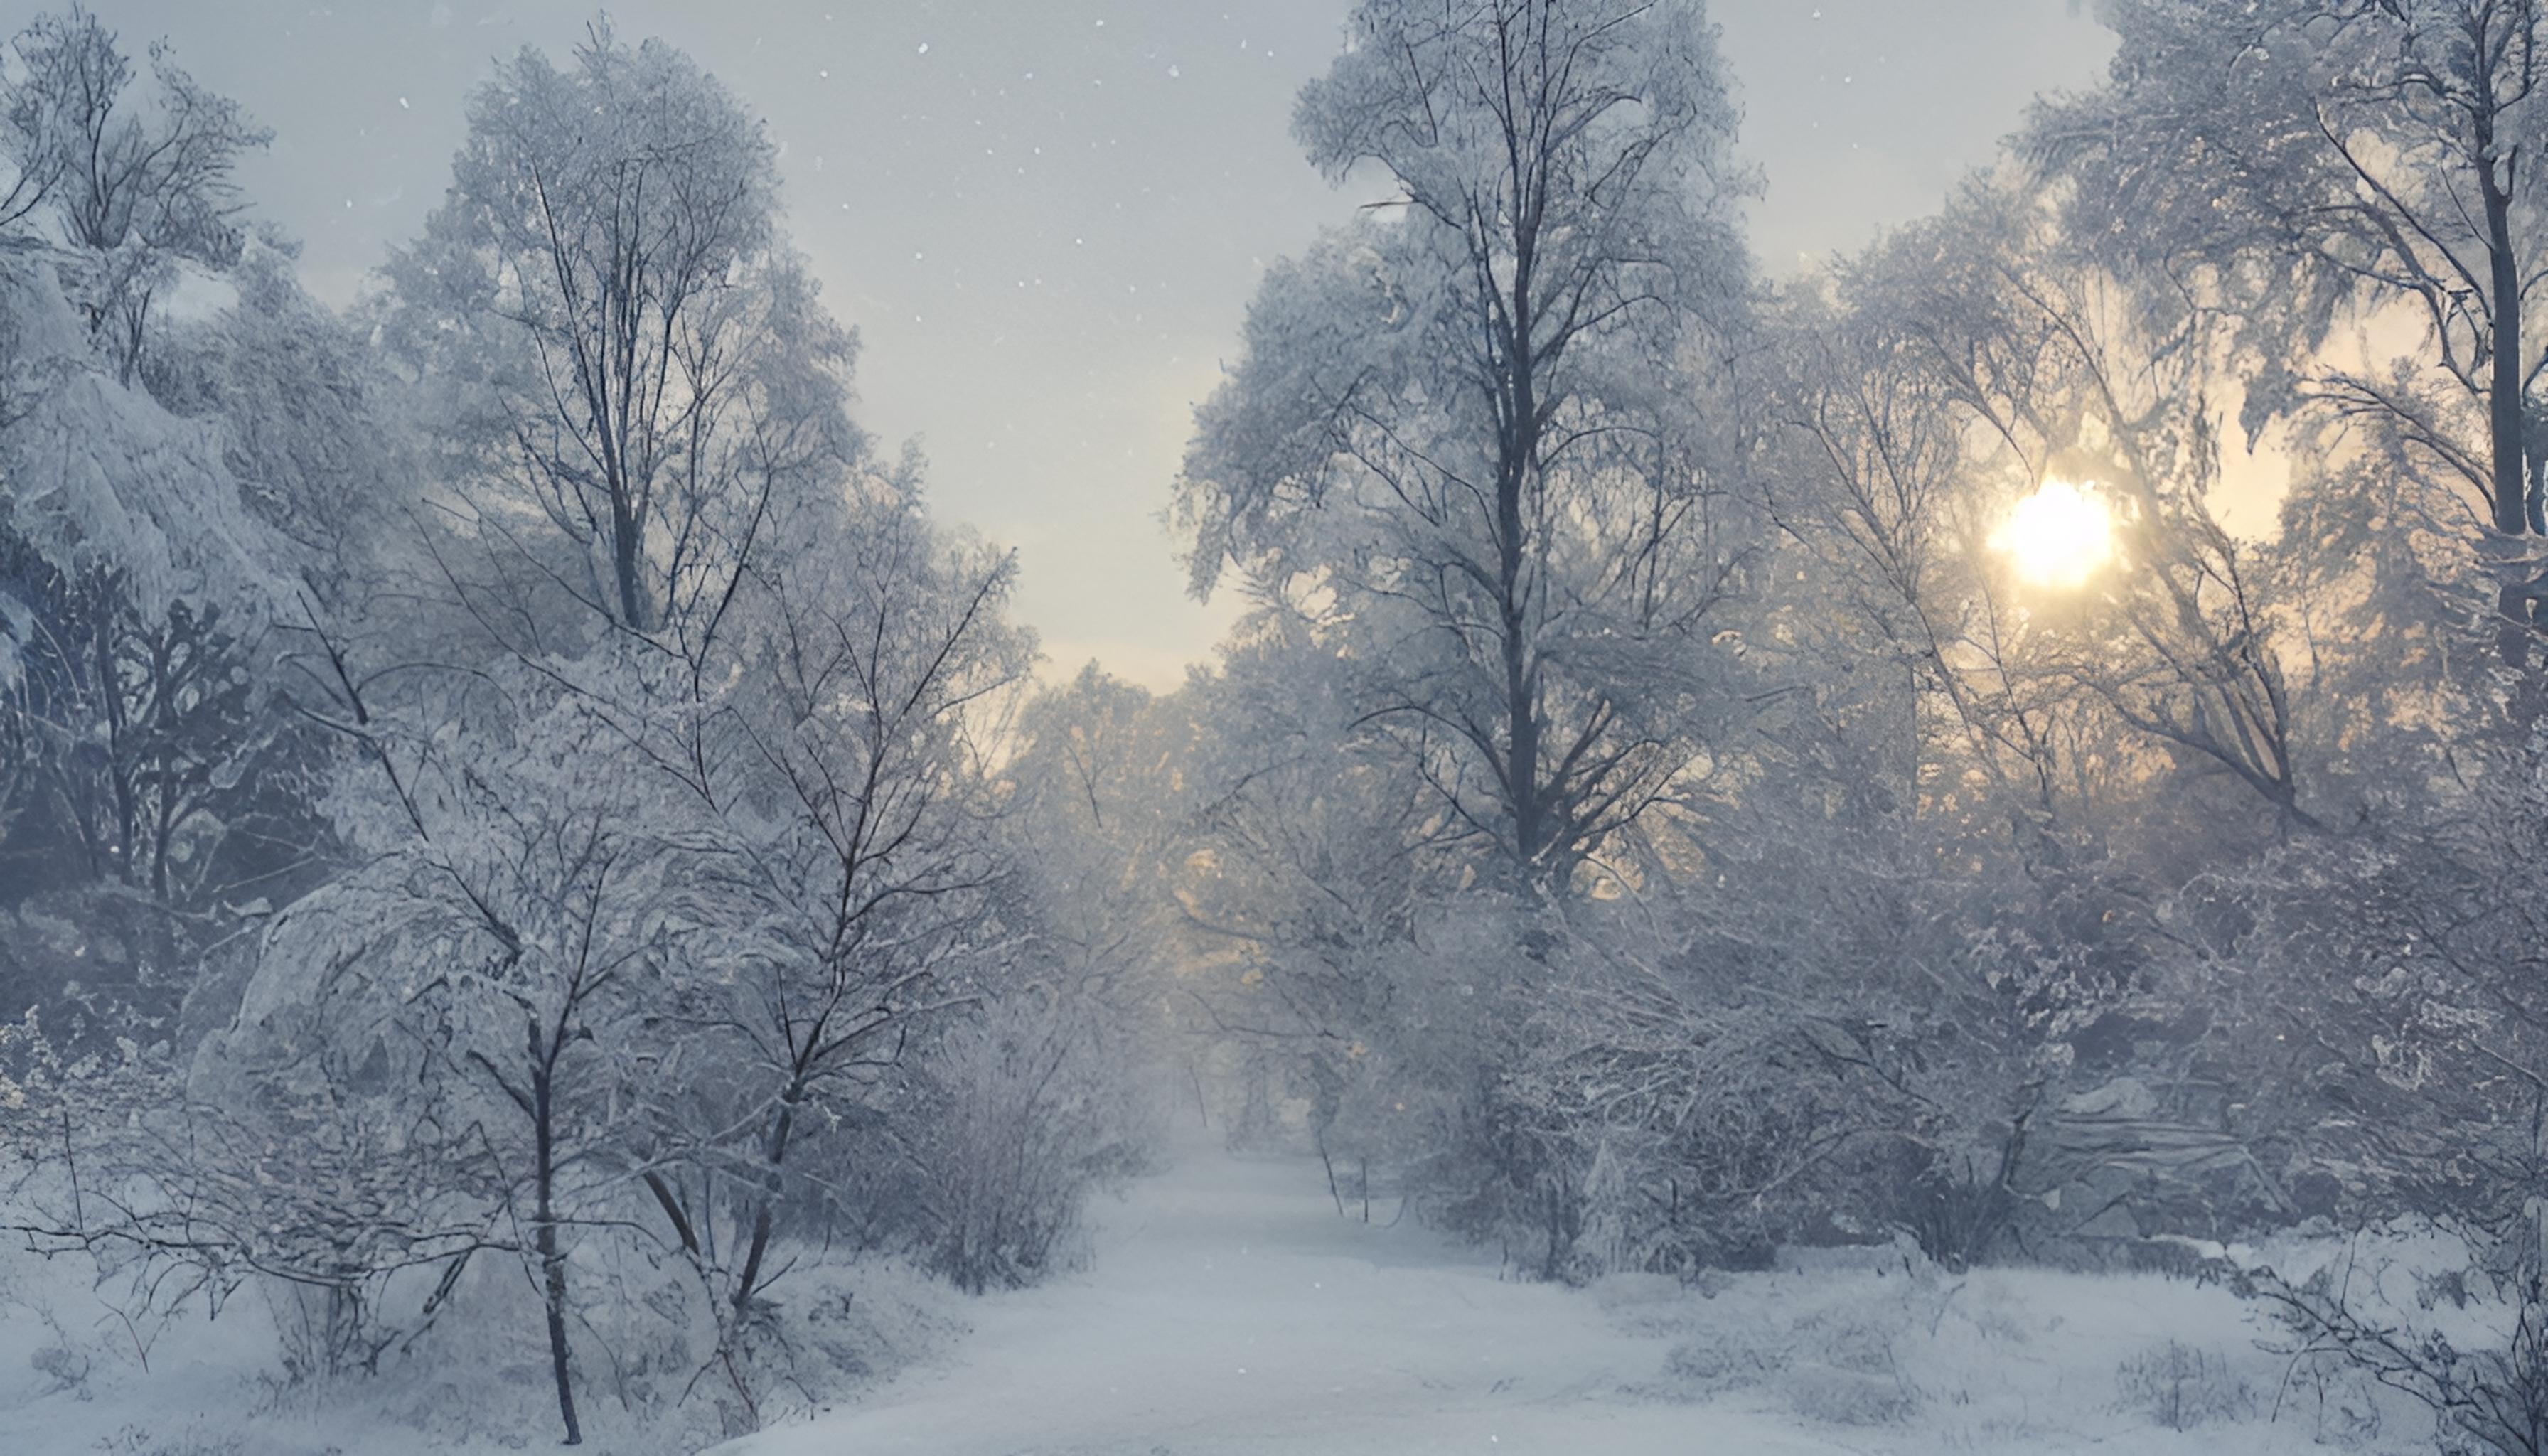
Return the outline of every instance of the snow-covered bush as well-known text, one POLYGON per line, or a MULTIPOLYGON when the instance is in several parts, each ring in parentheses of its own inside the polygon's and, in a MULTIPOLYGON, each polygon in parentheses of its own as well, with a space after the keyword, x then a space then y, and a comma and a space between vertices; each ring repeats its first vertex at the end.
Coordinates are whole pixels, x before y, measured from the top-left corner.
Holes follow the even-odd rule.
POLYGON ((1748 1390, 1767 1384, 1787 1367, 1788 1357, 1782 1343, 1760 1325, 1738 1321, 1710 1322, 1671 1346, 1665 1371, 1674 1391, 1690 1398, 1706 1398, 1748 1390))
POLYGON ((2243 1419, 2257 1409, 2255 1393, 2245 1381, 2231 1371, 2222 1354, 2171 1338, 2146 1347, 2125 1358, 2116 1369, 2118 1403, 2167 1430, 2186 1431, 2208 1424, 2243 1419))
POLYGON ((1864 1128, 1866 1114, 1823 1063, 1805 1018, 1696 948, 1633 935, 1592 908, 1538 934, 1539 954, 1528 954, 1529 929, 1469 906, 1427 951, 1439 987, 1458 994, 1437 995, 1434 1026, 1465 1030, 1457 1040, 1434 1033, 1433 1085, 1453 1110, 1446 1137, 1414 1175, 1429 1207, 1452 1226, 1499 1242, 1516 1264, 1543 1277, 1579 1280, 1621 1269, 1694 1274, 1705 1267, 1761 1267, 1776 1242, 1798 1235, 1823 1196, 1830 1157, 1864 1128))
POLYGON ((1919 1396, 1891 1369, 1866 1369, 1816 1362, 1803 1362, 1790 1367, 1778 1382, 1793 1411, 1808 1419, 1838 1425, 1865 1426, 1892 1424, 1907 1420, 1919 1410, 1919 1396))
POLYGON ((1904 1368, 1900 1352, 1926 1334, 1935 1336, 1935 1318, 1943 1309, 1935 1284, 1916 1284, 1897 1278, 1879 1295, 1850 1303, 1831 1303, 1828 1292, 1758 1319, 1753 1311, 1703 1305, 1683 1314, 1683 1331, 1667 1355, 1664 1390, 1675 1398, 1702 1400, 1752 1391, 1768 1392, 1803 1418, 1825 1423, 1864 1426, 1901 1423, 1919 1411, 1925 1399, 1904 1368))
POLYGON ((947 1028, 916 1069, 919 1087, 901 1119, 897 1142, 917 1195, 927 1262, 968 1292, 1030 1283, 1066 1256, 1082 1206, 1092 1193, 1141 1168, 1145 1159, 1138 1103, 1141 1090, 1120 1049, 1108 1046, 1105 1030, 1087 1015, 1029 993, 947 1028))
POLYGON ((2414 1219, 2339 1239, 2289 1242, 2262 1257, 2240 1250, 2229 1260, 2230 1286, 2259 1304, 2286 1327, 2298 1351, 2339 1355, 2355 1379, 2410 1396, 2429 1410, 2442 1448, 2459 1456, 2539 1456, 2548 1451, 2548 1296, 2543 1296, 2536 1243, 2525 1237, 2517 1247, 2482 1228, 2449 1228, 2414 1219))

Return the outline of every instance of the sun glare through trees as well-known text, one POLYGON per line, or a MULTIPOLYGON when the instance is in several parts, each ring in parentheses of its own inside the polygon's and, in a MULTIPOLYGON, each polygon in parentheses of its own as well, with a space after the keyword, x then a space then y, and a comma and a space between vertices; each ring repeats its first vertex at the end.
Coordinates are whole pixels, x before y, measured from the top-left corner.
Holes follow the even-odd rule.
POLYGON ((1991 546, 2007 555, 2023 578, 2040 586, 2078 587, 2115 556, 2114 525, 2111 510, 2100 493, 2090 487, 2059 480, 2048 480, 2014 505, 1991 537, 1991 546))

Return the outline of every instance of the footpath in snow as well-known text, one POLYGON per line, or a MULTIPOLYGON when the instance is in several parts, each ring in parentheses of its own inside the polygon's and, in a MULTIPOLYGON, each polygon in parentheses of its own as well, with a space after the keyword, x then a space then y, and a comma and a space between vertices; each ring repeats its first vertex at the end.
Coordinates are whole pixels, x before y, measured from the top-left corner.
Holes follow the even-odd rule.
POLYGON ((1668 1342, 1625 1331, 1580 1291, 1500 1279, 1497 1265, 1408 1223, 1392 1228, 1339 1218, 1315 1161, 1243 1158, 1197 1146, 1171 1170, 1097 1206, 1089 1268, 1037 1289, 983 1301, 952 1363, 910 1373, 847 1410, 718 1447, 715 1456, 1237 1456, 1241 1453, 1420 1456, 1438 1452, 1567 1452, 1822 1456, 1847 1449, 1741 1411, 1638 1397, 1662 1372, 1668 1342))

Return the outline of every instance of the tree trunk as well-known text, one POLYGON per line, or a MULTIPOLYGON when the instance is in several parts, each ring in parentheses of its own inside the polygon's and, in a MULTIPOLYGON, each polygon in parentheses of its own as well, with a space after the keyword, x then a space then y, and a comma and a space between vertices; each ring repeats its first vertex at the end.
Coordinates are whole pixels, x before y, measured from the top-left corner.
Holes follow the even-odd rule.
MULTIPOLYGON (((2521 536, 2526 530, 2523 410, 2521 281, 2510 234, 2509 198, 2489 167, 2482 180, 2490 252, 2493 329, 2489 400, 2490 409, 2492 508, 2496 531, 2508 536, 2521 536)), ((2491 145, 2491 127, 2480 127, 2481 140, 2491 145)))
MULTIPOLYGON (((2527 527, 2522 353, 2522 281, 2511 235, 2508 183, 2498 180, 2495 117, 2482 111, 2476 121, 2482 201, 2487 231, 2493 308, 2489 389, 2491 506, 2496 539, 2486 544, 2499 581, 2497 627, 2500 659, 2517 672, 2526 669, 2531 630, 2525 557, 2517 544, 2527 527)), ((2517 702, 2516 718, 2527 714, 2517 702)))
POLYGON ((564 1259, 559 1246, 554 1207, 554 1154, 551 1078, 545 1070, 535 1073, 533 1084, 533 1113, 535 1139, 535 1247, 541 1266, 547 1332, 555 1388, 565 1431, 564 1445, 581 1444, 580 1424, 572 1392, 570 1352, 566 1323, 567 1280, 564 1259))
POLYGON ((645 631, 652 628, 646 591, 641 576, 641 545, 642 527, 623 489, 614 490, 612 502, 613 568, 622 624, 634 630, 645 631))
POLYGON ((765 1146, 767 1165, 764 1186, 755 1214, 746 1256, 731 1297, 731 1307, 738 1328, 747 1313, 773 1233, 775 1201, 780 1189, 780 1170, 791 1135, 796 1106, 803 1094, 802 1082, 789 1088, 782 1097, 765 1146))
POLYGON ((1522 889, 1532 889, 1548 833, 1538 773, 1541 758, 1524 566, 1528 545, 1523 512, 1523 495, 1537 446, 1537 402, 1528 360, 1527 296, 1517 284, 1514 309, 1520 342, 1513 361, 1497 486, 1498 581, 1505 715, 1507 719, 1506 790, 1513 826, 1516 876, 1522 889))

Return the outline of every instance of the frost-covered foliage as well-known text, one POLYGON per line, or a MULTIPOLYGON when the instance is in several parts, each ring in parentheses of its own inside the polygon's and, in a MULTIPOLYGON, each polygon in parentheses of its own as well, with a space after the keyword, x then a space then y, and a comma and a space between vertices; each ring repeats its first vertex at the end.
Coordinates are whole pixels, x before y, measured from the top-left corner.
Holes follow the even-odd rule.
POLYGON ((269 625, 290 608, 305 557, 251 509, 210 426, 138 387, 134 375, 153 282, 99 280, 141 253, 220 267, 236 256, 227 173, 237 148, 254 140, 228 102, 203 92, 159 55, 154 108, 138 112, 124 95, 131 67, 96 18, 76 12, 40 19, 11 44, 4 151, 16 190, 0 221, 0 692, 7 695, 0 816, 31 812, 81 845, 93 874, 146 885, 169 900, 171 860, 188 862, 182 877, 201 879, 223 827, 237 817, 214 802, 238 782, 274 732, 256 671, 269 625), (104 314, 121 315, 122 340, 101 341, 104 314))
MULTIPOLYGON (((856 341, 787 241, 775 143, 743 100, 674 48, 593 27, 572 57, 509 56, 475 90, 444 200, 352 311, 311 298, 290 239, 245 218, 231 171, 264 135, 154 50, 145 78, 85 11, 37 20, 0 67, 0 1123, 15 1155, 0 1219, 42 1253, 90 1259, 139 1349, 174 1303, 266 1311, 286 1383, 509 1380, 554 1405, 561 1433, 740 1434, 826 1401, 874 1351, 849 1294, 867 1275, 984 1293, 1072 1265, 1092 1195, 1146 1168, 1167 1115, 1317 1157, 1339 1220, 1432 1224, 1546 1281, 1725 1282, 1835 1244, 1903 1274, 1901 1300, 1680 1337, 1665 1394, 1763 1392, 1810 1424, 1912 1426, 1955 1403, 1913 1334, 2010 1260, 2220 1277, 2285 1316, 2325 1385, 2330 1351, 2426 1405, 2470 1448, 2537 1453, 2547 1407, 2548 1003, 2541 1000, 2542 721, 2536 376, 2538 6, 2117 0, 2110 84, 2042 108, 2007 162, 1858 254, 1772 286, 1745 251, 1734 85, 1700 0, 1364 0, 1295 122, 1310 162, 1390 196, 1265 271, 1226 380, 1200 411, 1171 508, 1195 587, 1248 598, 1217 662, 1157 694, 1088 670, 1039 688, 1012 556, 932 518, 918 455, 877 452, 850 411, 856 341), (2350 1283, 2275 1230, 2377 1225, 2419 1248, 2415 1287, 2350 1283), (2012 513, 2064 500, 2100 528, 2081 571, 2033 572, 2012 513), (2279 531, 2231 531, 2238 450, 2270 441, 2290 465, 2279 531)), ((2184 1432, 2252 1421, 2252 1362, 2157 1327, 2096 1368, 2129 1418, 2184 1432)), ((88 1378, 67 1341, 39 1368, 66 1387, 88 1378)))
POLYGON ((2531 0, 2427 0, 2328 7, 2302 0, 2230 6, 2164 0, 2113 0, 2100 8, 2122 39, 2108 86, 2041 106, 2025 141, 2071 182, 2080 235, 2128 263, 2150 288, 2218 301, 2236 325, 2256 378, 2242 409, 2251 432, 2275 416, 2328 405, 2413 439, 2418 469, 2474 500, 2500 533, 2541 530, 2541 504, 2524 463, 2536 417, 2532 283, 2548 245, 2540 169, 2526 163, 2540 109, 2538 59, 2548 18, 2531 0), (2327 347, 2352 318, 2348 304, 2411 314, 2415 340, 2395 359, 2327 347))
MULTIPOLYGON (((172 928, 128 951, 102 901, 0 903, 47 957, 150 962, 87 997, 27 967, 46 1016, 12 1041, 13 1125, 42 1155, 12 1225, 133 1270, 138 1303, 265 1285, 300 1380, 452 1356, 437 1327, 496 1318, 540 1358, 569 1439, 597 1390, 658 1413, 691 1400, 713 1429, 746 1430, 824 1377, 807 1313, 831 1230, 846 1219, 980 1287, 1045 1268, 1087 1189, 1139 1159, 1120 1033, 1094 1011, 1053 1019, 1055 974, 1091 974, 1104 921, 1073 922, 1085 955, 1046 946, 1064 891, 1019 878, 1000 716, 1033 644, 1003 618, 1011 561, 938 529, 919 502, 917 460, 875 469, 846 412, 849 342, 778 242, 774 188, 757 121, 678 52, 595 35, 569 74, 526 52, 484 91, 450 204, 395 267, 369 335, 308 299, 274 235, 194 262, 229 270, 236 307, 168 331, 136 366, 95 342, 55 282, 58 245, 6 253, 13 394, 0 439, 10 632, 9 848, 85 847, 96 877, 158 899, 172 928), (302 857, 248 888, 216 849, 256 829, 302 857), (521 230, 520 186, 546 187, 552 225, 521 230), (508 1265, 528 1304, 470 1293, 508 1265), (594 363, 612 339, 656 352, 594 363), (591 482, 574 451, 615 462, 591 482)), ((27 44, 103 33, 76 12, 27 44)))
POLYGON ((1350 674, 1338 682, 1369 730, 1432 783, 1452 824, 1496 848, 1506 879, 1562 892, 1610 838, 1671 796, 1673 780, 1705 755, 1721 699, 1714 654, 1690 650, 1717 629, 1758 542, 1728 345, 1749 305, 1749 266, 1733 222, 1749 179, 1729 158, 1734 115, 1711 33, 1696 5, 1497 3, 1454 13, 1426 4, 1370 3, 1353 12, 1348 50, 1301 99, 1295 129, 1311 161, 1333 177, 1373 164, 1402 192, 1387 216, 1339 230, 1270 272, 1251 309, 1241 359, 1200 414, 1177 494, 1198 592, 1234 566, 1257 592, 1295 600, 1350 674))
POLYGON ((341 317, 307 294, 296 271, 299 246, 271 229, 258 229, 223 278, 235 300, 210 318, 175 321, 158 340, 142 374, 150 394, 173 412, 215 425, 225 463, 248 510, 295 545, 295 584, 329 607, 378 590, 397 568, 397 549, 414 507, 420 467, 414 404, 402 393, 390 365, 369 344, 360 319, 341 317), (289 410, 272 408, 277 399, 293 402, 289 410))
POLYGON ((273 692, 274 624, 290 610, 308 557, 250 507, 210 425, 145 390, 134 374, 154 282, 100 280, 143 254, 214 268, 236 253, 226 237, 229 157, 251 137, 228 103, 202 92, 159 55, 151 100, 125 95, 131 68, 92 16, 43 18, 11 44, 5 154, 16 190, 0 215, 0 911, 18 926, 0 953, 0 999, 14 1015, 41 1001, 52 1006, 54 1034, 99 1046, 119 1030, 150 1042, 174 1030, 197 963, 239 929, 242 906, 308 885, 310 748, 273 692), (91 932, 56 937, 36 929, 58 921, 91 932))
POLYGON ((0 81, 0 157, 11 169, 11 191, 0 202, 0 226, 42 224, 50 239, 63 245, 63 282, 119 382, 131 385, 150 343, 154 301, 175 286, 187 266, 221 269, 235 261, 243 236, 233 221, 244 205, 230 177, 241 152, 265 146, 271 135, 251 125, 235 102, 202 87, 178 65, 164 43, 149 47, 150 82, 136 91, 133 62, 101 19, 75 5, 62 15, 42 15, 12 40, 5 83, 0 81))
POLYGON ((14 365, 27 382, 14 393, 0 439, 0 468, 6 468, 3 526, 54 570, 74 579, 108 573, 121 579, 136 610, 155 616, 179 598, 205 602, 243 616, 269 617, 291 600, 294 557, 246 505, 211 425, 176 415, 146 393, 120 384, 101 370, 50 268, 39 254, 13 253, 0 262, 0 308, 6 311, 14 365))
POLYGON ((683 54, 657 40, 631 47, 598 21, 568 70, 525 48, 473 95, 470 139, 455 159, 451 191, 418 241, 393 258, 394 304, 385 319, 396 346, 438 398, 450 492, 462 501, 491 573, 547 575, 548 586, 626 628, 694 631, 727 595, 783 494, 829 479, 864 446, 842 406, 855 340, 817 303, 816 287, 780 235, 774 148, 749 111, 683 54))

